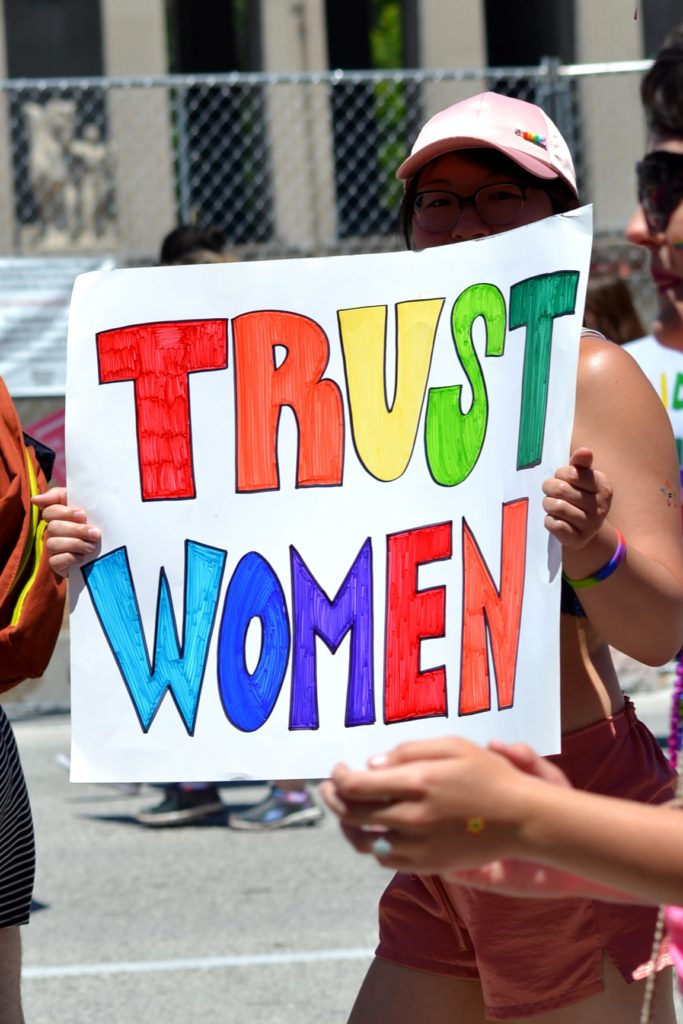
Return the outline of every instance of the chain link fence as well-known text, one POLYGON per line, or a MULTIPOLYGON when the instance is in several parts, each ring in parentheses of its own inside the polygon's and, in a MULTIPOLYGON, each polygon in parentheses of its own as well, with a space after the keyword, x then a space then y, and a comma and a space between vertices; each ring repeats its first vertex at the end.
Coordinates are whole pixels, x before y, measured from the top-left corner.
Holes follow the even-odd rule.
POLYGON ((380 251, 401 248, 396 219, 402 189, 393 174, 425 119, 442 107, 488 87, 539 103, 555 119, 572 148, 584 200, 595 204, 596 224, 595 261, 628 275, 645 319, 650 288, 641 255, 623 241, 623 229, 634 204, 634 164, 645 144, 637 87, 647 63, 563 67, 550 58, 538 67, 443 71, 337 72, 299 75, 238 74, 144 78, 13 80, 0 83, 0 133, 7 139, 0 164, 0 256, 26 256, 111 254, 121 266, 154 262, 162 236, 179 222, 194 222, 221 227, 234 254, 243 259, 380 251))
MULTIPOLYGON (((648 63, 567 67, 548 59, 540 67, 451 71, 338 72, 302 75, 235 75, 0 81, 0 278, 7 331, 0 329, 0 358, 12 349, 20 361, 26 348, 31 385, 13 391, 25 426, 63 454, 63 388, 45 388, 44 374, 63 362, 70 281, 74 266, 90 269, 80 257, 109 258, 122 267, 156 262, 162 237, 180 222, 219 226, 238 259, 258 259, 402 249, 396 221, 402 190, 394 175, 424 120, 439 109, 488 87, 539 103, 557 121, 573 152, 584 201, 594 202, 596 218, 594 263, 627 276, 645 324, 651 320, 653 293, 643 254, 625 242, 622 231, 634 204, 634 165, 645 143, 638 93, 639 80, 648 63), (63 277, 57 289, 49 275, 63 277), (18 311, 16 329, 8 316, 18 311)), ((69 707, 67 643, 64 635, 46 678, 7 697, 14 716, 69 707)))

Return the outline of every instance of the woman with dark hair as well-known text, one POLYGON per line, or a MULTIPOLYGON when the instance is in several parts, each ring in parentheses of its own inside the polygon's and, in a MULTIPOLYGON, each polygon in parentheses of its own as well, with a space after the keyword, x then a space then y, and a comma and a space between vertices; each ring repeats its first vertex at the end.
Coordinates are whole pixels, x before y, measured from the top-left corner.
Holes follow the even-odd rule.
MULTIPOLYGON (((419 757, 389 773, 378 763, 365 774, 338 767, 325 793, 356 848, 399 870, 380 900, 380 943, 351 1015, 351 1023, 474 1024, 489 1020, 627 1024, 639 1021, 643 982, 632 982, 633 971, 650 956, 656 917, 655 909, 597 902, 589 898, 520 900, 474 889, 442 874, 417 875, 411 854, 423 830, 444 844, 464 832, 483 858, 496 841, 476 815, 456 824, 447 812, 453 792, 443 745, 457 740, 419 743, 419 757)), ((564 584, 560 626, 562 754, 542 762, 551 771, 559 767, 577 788, 656 804, 673 796, 673 773, 657 744, 622 694, 610 655, 610 645, 648 664, 666 663, 683 639, 683 558, 679 512, 662 491, 662 480, 677 478, 678 467, 671 429, 662 404, 630 356, 621 347, 585 332, 580 344, 576 407, 569 462, 544 483, 545 525, 563 547, 564 584)), ((424 126, 409 157, 397 171, 406 186, 402 217, 408 244, 417 249, 482 238, 575 208, 578 200, 571 157, 561 134, 540 108, 516 99, 486 92, 441 111, 424 126)), ((674 1022, 671 999, 662 998, 655 1011, 658 1024, 674 1022)))
MULTIPOLYGON (((519 900, 473 889, 443 874, 414 875, 415 838, 431 828, 445 843, 463 833, 483 857, 497 855, 496 830, 475 814, 462 823, 449 814, 452 789, 445 740, 421 743, 419 760, 409 758, 396 774, 376 768, 363 774, 338 767, 327 796, 356 848, 399 870, 380 901, 380 944, 351 1015, 352 1024, 478 1024, 497 1019, 544 1024, 631 1024, 639 1021, 643 982, 632 982, 633 972, 649 957, 656 916, 652 908, 602 903, 589 898, 519 900), (388 829, 380 837, 366 829, 388 829)), ((679 649, 683 635, 683 558, 679 508, 662 482, 677 476, 678 466, 670 425, 660 401, 630 356, 620 347, 585 333, 580 346, 575 419, 569 461, 543 484, 546 529, 562 544, 566 586, 560 620, 562 754, 541 762, 540 774, 560 768, 578 789, 656 804, 670 799, 675 775, 621 690, 610 656, 610 645, 648 664, 664 664, 679 649)), ((471 241, 534 222, 578 205, 575 177, 568 147, 552 122, 536 105, 486 92, 440 112, 426 124, 398 173, 406 187, 404 223, 414 249, 471 241)), ((67 495, 56 490, 44 500, 53 568, 63 573, 92 554, 85 517, 64 504, 67 495)), ((661 248, 679 210, 670 176, 663 191, 649 193, 650 178, 643 172, 640 186, 644 209, 661 248)), ((671 996, 662 987, 655 1008, 655 1024, 674 1024, 671 996)), ((670 276, 671 306, 683 293, 670 276)))
POLYGON ((668 347, 683 350, 683 26, 675 30, 667 39, 655 62, 642 81, 641 96, 648 123, 649 135, 647 153, 637 167, 639 199, 640 203, 627 228, 627 236, 631 242, 649 250, 652 277, 659 301, 659 309, 652 327, 653 334, 660 343, 668 347))
POLYGON ((221 230, 213 226, 203 226, 191 224, 181 224, 166 235, 162 241, 159 258, 160 265, 181 265, 189 263, 212 262, 211 258, 205 259, 192 258, 198 251, 222 257, 225 244, 225 238, 221 230))

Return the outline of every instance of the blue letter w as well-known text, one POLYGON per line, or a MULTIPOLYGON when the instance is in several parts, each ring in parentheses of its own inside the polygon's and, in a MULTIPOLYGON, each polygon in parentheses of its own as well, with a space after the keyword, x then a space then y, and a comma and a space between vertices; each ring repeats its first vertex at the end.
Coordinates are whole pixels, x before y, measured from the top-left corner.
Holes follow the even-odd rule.
POLYGON ((163 568, 160 577, 156 619, 153 663, 151 667, 126 550, 120 547, 83 568, 83 575, 104 632, 132 700, 143 731, 147 732, 165 694, 169 689, 189 734, 193 733, 226 556, 225 551, 186 540, 185 549, 185 580, 182 640, 179 644, 168 583, 163 568))

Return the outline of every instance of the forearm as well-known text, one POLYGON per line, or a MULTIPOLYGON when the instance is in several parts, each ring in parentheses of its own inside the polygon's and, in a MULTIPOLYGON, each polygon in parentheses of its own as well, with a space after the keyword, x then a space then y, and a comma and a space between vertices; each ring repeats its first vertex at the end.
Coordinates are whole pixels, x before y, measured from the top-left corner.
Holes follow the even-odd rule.
POLYGON ((643 902, 683 904, 683 816, 674 810, 576 791, 563 791, 561 795, 542 783, 528 787, 525 818, 520 826, 517 848, 514 855, 542 862, 587 878, 606 886, 631 893, 643 902))
POLYGON ((609 565, 617 549, 618 529, 626 541, 626 554, 606 579, 576 591, 592 624, 609 644, 648 664, 664 664, 683 644, 683 546, 681 542, 681 511, 678 491, 679 465, 671 427, 663 405, 633 360, 617 345, 583 340, 581 347, 571 461, 544 484, 546 526, 563 546, 564 571, 571 579, 580 580, 609 565))

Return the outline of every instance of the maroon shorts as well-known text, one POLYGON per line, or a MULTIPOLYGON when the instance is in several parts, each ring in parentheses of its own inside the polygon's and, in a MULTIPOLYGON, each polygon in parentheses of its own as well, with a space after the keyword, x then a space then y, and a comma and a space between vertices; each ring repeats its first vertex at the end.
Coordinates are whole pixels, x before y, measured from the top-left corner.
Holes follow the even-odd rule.
MULTIPOLYGON (((501 1020, 535 1015, 587 999, 603 990, 603 957, 606 952, 625 979, 631 981, 634 970, 650 958, 657 909, 606 903, 585 899, 540 899, 516 898, 478 891, 435 877, 398 874, 393 878, 379 902, 380 940, 376 955, 399 965, 441 975, 480 981, 488 1018, 501 1020)), ((626 698, 626 708, 616 715, 563 737, 561 754, 549 759, 562 768, 577 789, 651 803, 662 803, 674 797, 675 775, 650 731, 637 720, 632 703, 626 698)))

